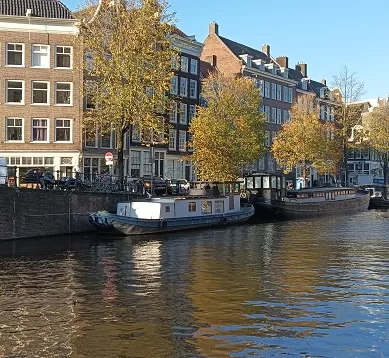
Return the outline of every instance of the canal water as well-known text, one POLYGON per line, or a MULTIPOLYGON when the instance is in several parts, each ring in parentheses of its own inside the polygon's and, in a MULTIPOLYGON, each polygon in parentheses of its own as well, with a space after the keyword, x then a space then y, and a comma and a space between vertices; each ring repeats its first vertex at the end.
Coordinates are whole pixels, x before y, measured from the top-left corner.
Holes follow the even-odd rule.
POLYGON ((389 357, 389 212, 369 211, 358 215, 274 223, 252 223, 239 226, 145 237, 140 240, 89 235, 36 239, 0 243, 0 357, 89 357, 93 358, 128 357, 280 357, 389 357))

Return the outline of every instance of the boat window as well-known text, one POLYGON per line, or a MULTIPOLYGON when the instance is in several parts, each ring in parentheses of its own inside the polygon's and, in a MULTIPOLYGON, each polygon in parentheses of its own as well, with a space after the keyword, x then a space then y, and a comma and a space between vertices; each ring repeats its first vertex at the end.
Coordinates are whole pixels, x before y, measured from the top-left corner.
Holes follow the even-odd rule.
POLYGON ((191 212, 196 212, 196 202, 188 202, 188 211, 191 212))
POLYGON ((246 180, 246 186, 248 189, 252 189, 254 188, 253 183, 253 177, 247 177, 246 180))
POLYGON ((201 210, 202 214, 211 214, 212 212, 212 201, 202 200, 201 205, 201 210))
POLYGON ((266 189, 270 188, 270 178, 268 176, 264 176, 263 179, 263 188, 266 189))
POLYGON ((255 182, 255 188, 259 188, 258 189, 262 188, 261 181, 261 177, 256 177, 254 178, 255 182))
POLYGON ((274 176, 272 176, 271 179, 271 188, 275 188, 273 189, 277 188, 277 178, 274 176))
POLYGON ((281 189, 281 177, 277 177, 277 189, 281 189))
POLYGON ((216 200, 215 203, 215 214, 220 213, 224 213, 224 201, 222 200, 216 200))
POLYGON ((165 212, 168 213, 170 212, 170 206, 165 206, 165 212))

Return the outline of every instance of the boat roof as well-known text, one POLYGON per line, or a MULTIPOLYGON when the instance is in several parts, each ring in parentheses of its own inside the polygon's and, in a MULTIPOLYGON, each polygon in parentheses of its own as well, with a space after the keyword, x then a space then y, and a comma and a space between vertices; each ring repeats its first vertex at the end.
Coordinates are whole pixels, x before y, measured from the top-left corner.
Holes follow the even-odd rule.
POLYGON ((355 190, 358 188, 352 187, 324 187, 318 188, 320 187, 316 187, 314 188, 293 189, 289 189, 288 192, 298 193, 313 192, 327 192, 331 191, 348 190, 355 190))

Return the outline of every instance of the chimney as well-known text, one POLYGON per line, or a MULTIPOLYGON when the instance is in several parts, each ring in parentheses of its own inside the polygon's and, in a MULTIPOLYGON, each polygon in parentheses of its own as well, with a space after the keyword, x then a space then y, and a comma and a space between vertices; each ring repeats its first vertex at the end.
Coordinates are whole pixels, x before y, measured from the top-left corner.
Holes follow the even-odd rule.
POLYGON ((216 22, 212 22, 209 26, 209 34, 212 34, 219 35, 219 27, 217 23, 216 22))
POLYGON ((266 54, 268 56, 270 56, 270 45, 265 44, 263 45, 262 46, 262 52, 266 54))
POLYGON ((321 82, 324 86, 327 86, 326 81, 325 79, 322 79, 321 82))
POLYGON ((287 68, 288 66, 288 57, 286 56, 281 56, 276 58, 276 62, 278 63, 280 67, 284 67, 287 68))
POLYGON ((296 70, 301 72, 303 76, 304 77, 308 77, 307 74, 307 64, 303 63, 298 63, 295 67, 296 70))

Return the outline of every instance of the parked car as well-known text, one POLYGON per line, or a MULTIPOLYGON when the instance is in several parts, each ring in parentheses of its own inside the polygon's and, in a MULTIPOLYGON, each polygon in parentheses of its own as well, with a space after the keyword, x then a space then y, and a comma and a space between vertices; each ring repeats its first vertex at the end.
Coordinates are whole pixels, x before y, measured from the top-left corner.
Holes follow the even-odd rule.
POLYGON ((32 168, 27 171, 22 177, 20 183, 22 187, 29 187, 36 188, 51 189, 55 187, 56 181, 53 175, 50 171, 43 171, 39 168, 32 168))
POLYGON ((187 195, 189 191, 190 184, 189 183, 186 179, 169 179, 165 182, 167 182, 167 193, 171 195, 187 195))
POLYGON ((144 194, 147 192, 145 191, 150 192, 152 186, 153 193, 154 192, 157 194, 166 194, 167 188, 167 184, 165 180, 158 176, 152 176, 148 175, 146 176, 140 177, 137 181, 138 187, 143 188, 142 193, 144 194))

